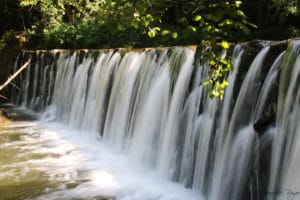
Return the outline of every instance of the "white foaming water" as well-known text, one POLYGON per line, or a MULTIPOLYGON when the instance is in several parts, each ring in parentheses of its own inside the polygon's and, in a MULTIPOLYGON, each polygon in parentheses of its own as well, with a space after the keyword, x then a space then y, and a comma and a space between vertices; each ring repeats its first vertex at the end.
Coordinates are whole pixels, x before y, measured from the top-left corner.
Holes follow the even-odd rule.
POLYGON ((100 141, 96 138, 83 138, 86 133, 79 131, 75 131, 68 128, 61 124, 55 123, 45 125, 39 124, 35 125, 39 135, 34 137, 30 135, 26 138, 26 144, 30 145, 31 151, 34 152, 50 154, 59 154, 59 157, 47 157, 43 159, 28 161, 25 165, 32 164, 37 165, 39 170, 46 171, 52 178, 54 183, 58 181, 63 183, 55 189, 46 189, 44 194, 36 199, 76 199, 80 198, 87 199, 104 196, 123 200, 179 200, 183 199, 196 200, 202 199, 190 189, 183 188, 180 184, 169 182, 163 179, 151 170, 148 170, 136 163, 132 163, 125 155, 113 150, 108 146, 100 141), (75 188, 68 188, 68 184, 76 184, 75 188))

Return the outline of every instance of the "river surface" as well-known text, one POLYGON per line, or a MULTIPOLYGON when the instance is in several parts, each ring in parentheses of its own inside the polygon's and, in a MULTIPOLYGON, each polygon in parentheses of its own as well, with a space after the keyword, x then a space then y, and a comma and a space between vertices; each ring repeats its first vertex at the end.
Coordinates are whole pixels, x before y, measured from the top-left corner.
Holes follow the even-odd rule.
POLYGON ((113 150, 101 143, 100 138, 95 138, 92 133, 90 138, 85 136, 89 133, 72 130, 59 123, 47 123, 39 121, 27 121, 19 120, 8 123, 1 123, 0 129, 0 199, 6 200, 45 199, 67 199, 78 200, 82 199, 105 200, 112 200, 116 199, 127 200, 161 200, 200 199, 201 194, 196 194, 190 190, 185 188, 181 185, 166 181, 161 178, 152 171, 141 164, 134 163, 121 153, 113 150))

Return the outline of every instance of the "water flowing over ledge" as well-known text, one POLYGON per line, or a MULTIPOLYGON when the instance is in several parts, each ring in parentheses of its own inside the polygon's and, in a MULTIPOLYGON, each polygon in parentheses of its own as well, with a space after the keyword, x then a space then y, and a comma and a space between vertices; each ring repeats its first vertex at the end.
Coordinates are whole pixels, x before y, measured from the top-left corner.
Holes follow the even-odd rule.
POLYGON ((21 88, 13 87, 11 92, 13 103, 43 113, 42 121, 60 122, 74 130, 82 132, 81 137, 99 141, 99 149, 103 145, 123 154, 132 162, 152 171, 166 181, 173 181, 193 190, 198 197, 209 200, 222 199, 226 200, 253 199, 283 199, 290 190, 296 196, 300 190, 298 166, 299 150, 300 89, 299 85, 300 73, 299 41, 292 41, 286 49, 282 44, 279 49, 267 43, 263 45, 259 52, 244 45, 236 45, 232 57, 234 70, 228 77, 230 85, 226 88, 224 100, 209 99, 208 90, 202 83, 207 78, 208 66, 200 66, 195 49, 182 47, 166 49, 149 49, 138 51, 121 52, 114 50, 92 51, 94 52, 73 51, 25 52, 17 57, 16 66, 30 57, 32 61, 29 69, 23 72, 15 84, 21 88))

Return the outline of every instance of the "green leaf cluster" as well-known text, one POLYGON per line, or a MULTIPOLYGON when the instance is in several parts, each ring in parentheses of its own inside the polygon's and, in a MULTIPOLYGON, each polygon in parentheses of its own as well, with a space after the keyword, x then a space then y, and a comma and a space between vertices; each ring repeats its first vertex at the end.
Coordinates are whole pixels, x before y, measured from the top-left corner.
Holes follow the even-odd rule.
POLYGON ((210 68, 208 79, 204 84, 209 86, 209 94, 211 98, 217 97, 223 100, 224 92, 224 88, 229 84, 226 80, 227 75, 233 68, 230 59, 225 57, 222 53, 230 48, 231 44, 230 42, 233 42, 242 35, 245 39, 250 33, 250 29, 251 27, 255 28, 256 26, 248 21, 246 16, 242 9, 242 1, 233 0, 231 1, 206 1, 206 5, 202 7, 199 7, 193 18, 193 20, 199 29, 204 30, 204 36, 200 46, 201 48, 201 65, 208 64, 210 68))
POLYGON ((188 1, 182 0, 167 1, 163 0, 159 0, 154 2, 149 0, 19 0, 19 6, 28 11, 27 15, 33 15, 39 17, 39 20, 33 22, 30 26, 26 25, 26 30, 31 41, 30 45, 36 44, 40 44, 40 48, 74 47, 83 48, 110 46, 135 46, 182 45, 199 44, 203 40, 216 41, 229 40, 241 38, 234 29, 242 30, 248 33, 246 17, 240 7, 240 1, 222 1, 192 0, 188 1), (34 10, 38 12, 31 12, 34 10))

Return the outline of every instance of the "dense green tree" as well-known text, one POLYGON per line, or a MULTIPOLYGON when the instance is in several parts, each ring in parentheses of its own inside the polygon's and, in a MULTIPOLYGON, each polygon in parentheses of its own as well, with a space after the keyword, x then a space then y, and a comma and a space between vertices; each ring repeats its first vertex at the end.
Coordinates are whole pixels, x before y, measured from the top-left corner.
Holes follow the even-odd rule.
POLYGON ((160 0, 154 1, 144 0, 23 0, 2 0, 0 4, 1 8, 0 13, 0 37, 8 30, 25 31, 31 40, 30 47, 38 47, 37 43, 42 48, 67 47, 73 48, 78 47, 129 46, 167 45, 186 44, 198 44, 202 41, 215 39, 220 42, 224 40, 231 41, 240 41, 248 38, 246 33, 250 33, 247 19, 257 25, 258 29, 250 29, 252 33, 249 38, 257 37, 265 39, 281 39, 292 36, 297 36, 299 31, 299 0, 245 0, 241 1, 231 0, 171 0, 160 0), (274 29, 278 30, 274 35, 274 29))
POLYGON ((243 7, 249 20, 253 22, 257 25, 257 29, 252 30, 251 38, 255 38, 273 40, 280 40, 299 36, 300 32, 300 26, 299 22, 300 18, 300 0, 244 0, 243 7))

